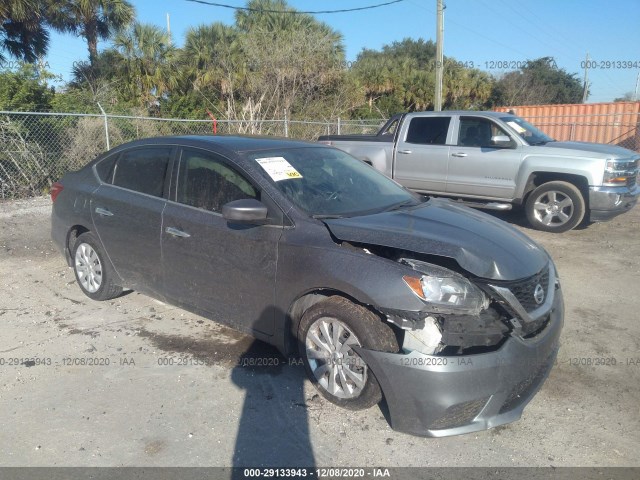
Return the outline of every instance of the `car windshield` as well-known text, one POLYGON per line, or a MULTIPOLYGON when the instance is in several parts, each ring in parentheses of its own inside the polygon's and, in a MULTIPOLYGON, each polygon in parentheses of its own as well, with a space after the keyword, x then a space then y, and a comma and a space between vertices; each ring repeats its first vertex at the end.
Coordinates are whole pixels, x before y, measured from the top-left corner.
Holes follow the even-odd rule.
POLYGON ((514 116, 507 116, 500 119, 512 128, 526 141, 531 145, 542 145, 555 140, 537 128, 521 118, 514 116))
POLYGON ((408 191, 370 166, 346 153, 336 149, 321 147, 310 147, 254 152, 246 155, 262 167, 263 174, 295 205, 316 218, 334 218, 355 216, 381 212, 421 204, 421 197, 408 191))

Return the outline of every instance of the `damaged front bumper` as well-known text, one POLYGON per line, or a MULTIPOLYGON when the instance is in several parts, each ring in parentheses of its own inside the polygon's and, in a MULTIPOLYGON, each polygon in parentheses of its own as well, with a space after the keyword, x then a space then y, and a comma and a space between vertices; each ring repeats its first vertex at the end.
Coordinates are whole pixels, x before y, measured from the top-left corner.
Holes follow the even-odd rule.
POLYGON ((415 435, 437 437, 462 434, 486 429, 519 420, 525 407, 542 385, 556 359, 564 314, 562 291, 558 285, 555 292, 546 328, 532 338, 526 339, 516 335, 509 337, 495 352, 467 355, 444 356, 427 355, 414 351, 408 354, 380 352, 358 348, 358 352, 380 383, 388 406, 391 425, 395 430, 415 435))

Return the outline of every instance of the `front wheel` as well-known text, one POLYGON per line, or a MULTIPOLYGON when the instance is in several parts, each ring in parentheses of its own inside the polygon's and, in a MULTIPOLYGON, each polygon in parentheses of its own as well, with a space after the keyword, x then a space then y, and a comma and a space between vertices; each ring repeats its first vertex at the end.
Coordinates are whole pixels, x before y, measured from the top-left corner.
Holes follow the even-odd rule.
POLYGON ((378 351, 395 352, 399 350, 396 338, 392 330, 370 311, 341 297, 335 296, 311 306, 304 314, 299 327, 299 349, 308 377, 324 397, 336 405, 352 410, 358 410, 368 408, 380 402, 382 398, 382 391, 376 379, 366 364, 352 347, 360 347, 378 351))
POLYGON ((573 229, 582 221, 586 209, 584 197, 578 188, 573 184, 562 181, 552 181, 543 184, 535 189, 529 196, 525 206, 526 214, 531 225, 536 229, 549 232, 560 233, 573 229))

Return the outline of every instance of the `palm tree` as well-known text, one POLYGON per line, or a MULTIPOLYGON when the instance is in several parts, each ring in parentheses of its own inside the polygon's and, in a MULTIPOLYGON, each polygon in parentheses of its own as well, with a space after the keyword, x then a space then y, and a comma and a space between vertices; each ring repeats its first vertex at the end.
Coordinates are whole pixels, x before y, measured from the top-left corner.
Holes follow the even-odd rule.
POLYGON ((85 38, 88 46, 90 64, 94 65, 98 56, 97 47, 99 39, 105 40, 111 38, 113 34, 128 26, 135 19, 135 10, 132 4, 126 0, 52 0, 52 7, 51 14, 52 24, 56 28, 74 33, 85 38))
POLYGON ((2 51, 8 52, 13 57, 33 63, 37 58, 46 54, 49 36, 45 26, 46 22, 46 2, 31 0, 0 0, 0 62, 4 62, 6 58, 2 51))
POLYGON ((395 84, 393 76, 389 68, 391 65, 385 64, 386 60, 385 56, 379 52, 369 50, 365 50, 359 54, 358 59, 354 66, 354 72, 361 86, 362 86, 369 105, 369 111, 371 112, 374 100, 383 95, 391 93, 394 90, 395 84))
POLYGON ((209 25, 202 25, 188 30, 186 35, 185 44, 182 50, 182 58, 188 78, 195 88, 214 88, 224 95, 228 94, 233 89, 229 82, 239 79, 246 65, 242 57, 241 50, 238 40, 238 33, 236 28, 217 22, 209 25))
POLYGON ((165 94, 177 84, 175 69, 170 65, 176 50, 171 45, 170 37, 164 30, 154 25, 148 24, 135 23, 128 29, 120 32, 114 37, 113 44, 115 49, 119 54, 119 64, 117 68, 131 98, 140 102, 143 106, 148 107, 165 94))

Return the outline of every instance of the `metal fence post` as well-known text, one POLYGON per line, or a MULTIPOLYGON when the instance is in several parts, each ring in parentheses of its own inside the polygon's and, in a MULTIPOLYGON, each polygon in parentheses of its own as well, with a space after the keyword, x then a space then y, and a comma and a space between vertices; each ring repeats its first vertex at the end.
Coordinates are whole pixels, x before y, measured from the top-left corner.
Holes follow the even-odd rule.
POLYGON ((337 134, 340 135, 341 135, 341 119, 339 116, 337 119, 337 134))
POLYGON ((99 102, 97 102, 97 104, 102 114, 103 114, 104 120, 105 129, 106 143, 107 150, 110 150, 110 144, 108 126, 108 118, 105 111, 104 111, 99 102))
POLYGON ((284 113, 284 136, 288 138, 289 136, 289 129, 287 111, 285 108, 284 113))

